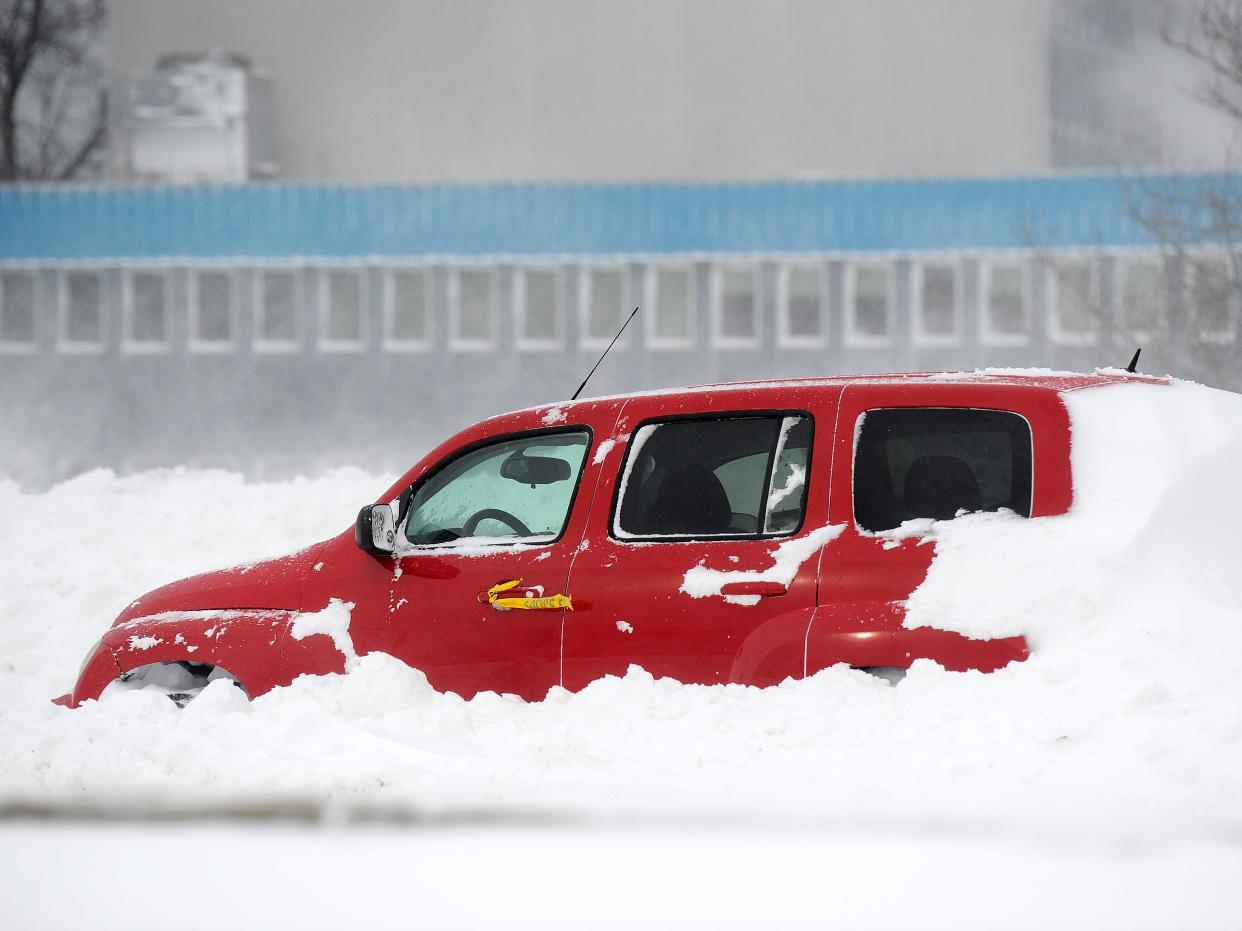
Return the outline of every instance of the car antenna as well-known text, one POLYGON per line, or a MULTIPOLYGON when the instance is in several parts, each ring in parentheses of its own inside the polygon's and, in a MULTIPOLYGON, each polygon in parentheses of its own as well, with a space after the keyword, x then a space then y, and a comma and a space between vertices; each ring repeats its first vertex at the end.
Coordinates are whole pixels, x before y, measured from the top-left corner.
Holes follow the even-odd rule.
POLYGON ((1133 374, 1136 373, 1137 366, 1142 349, 1140 346, 1134 354, 1128 365, 1126 366, 1125 371, 1133 374))
POLYGON ((591 377, 639 310, 637 305, 602 354, 573 395, 570 400, 575 402, 591 377))

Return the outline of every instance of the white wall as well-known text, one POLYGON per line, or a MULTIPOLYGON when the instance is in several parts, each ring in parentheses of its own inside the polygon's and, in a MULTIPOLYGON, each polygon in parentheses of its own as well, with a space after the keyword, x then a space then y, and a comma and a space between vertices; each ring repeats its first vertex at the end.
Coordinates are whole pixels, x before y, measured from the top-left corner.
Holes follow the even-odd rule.
POLYGON ((1037 172, 1048 168, 1047 59, 1048 4, 1043 0, 615 0, 210 0, 112 0, 110 31, 113 65, 120 73, 144 72, 162 52, 217 47, 246 54, 274 77, 282 175, 296 179, 362 181, 708 179, 835 175, 962 175, 1037 172))

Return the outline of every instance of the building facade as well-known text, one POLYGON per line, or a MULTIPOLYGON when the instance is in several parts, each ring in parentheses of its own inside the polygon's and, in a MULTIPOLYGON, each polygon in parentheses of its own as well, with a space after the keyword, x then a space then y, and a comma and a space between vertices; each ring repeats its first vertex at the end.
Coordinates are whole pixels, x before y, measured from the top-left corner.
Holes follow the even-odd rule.
POLYGON ((772 179, 805 177, 1018 174, 1048 169, 1048 49, 1051 0, 638 0, 622 3, 593 0, 358 0, 112 0, 108 43, 114 71, 123 80, 146 72, 166 53, 215 49, 241 54, 273 77, 282 177, 303 181, 355 183, 772 179))
POLYGON ((54 479, 102 463, 128 468, 190 462, 287 475, 332 461, 369 462, 395 470, 451 430, 489 413, 568 397, 635 305, 643 309, 588 388, 593 394, 741 378, 1034 365, 1078 369, 1124 364, 1133 345, 1145 344, 1148 371, 1169 370, 1169 342, 1187 338, 1234 353, 1240 317, 1224 255, 1173 266, 1126 210, 1135 179, 1107 175, 1013 179, 702 184, 438 186, 37 187, 0 190, 0 388, 21 403, 4 405, 0 471, 54 479))

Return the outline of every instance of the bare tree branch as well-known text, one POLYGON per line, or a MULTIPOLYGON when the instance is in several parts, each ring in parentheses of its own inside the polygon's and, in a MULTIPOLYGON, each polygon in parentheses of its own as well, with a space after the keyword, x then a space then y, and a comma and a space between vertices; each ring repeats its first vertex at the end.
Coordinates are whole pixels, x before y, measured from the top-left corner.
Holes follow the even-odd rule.
POLYGON ((0 0, 0 182, 11 181, 74 178, 95 165, 106 143, 107 111, 102 89, 102 74, 91 53, 106 14, 104 0, 0 0))

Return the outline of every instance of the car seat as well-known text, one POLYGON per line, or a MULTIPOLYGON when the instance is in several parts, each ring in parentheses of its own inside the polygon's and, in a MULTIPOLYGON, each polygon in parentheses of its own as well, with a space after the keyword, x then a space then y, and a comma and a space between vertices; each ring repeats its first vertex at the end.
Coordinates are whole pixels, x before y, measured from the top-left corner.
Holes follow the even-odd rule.
POLYGON ((904 485, 904 519, 927 518, 941 520, 952 519, 959 510, 977 511, 982 508, 981 492, 975 476, 968 463, 956 457, 944 455, 926 455, 914 460, 907 473, 904 485))

